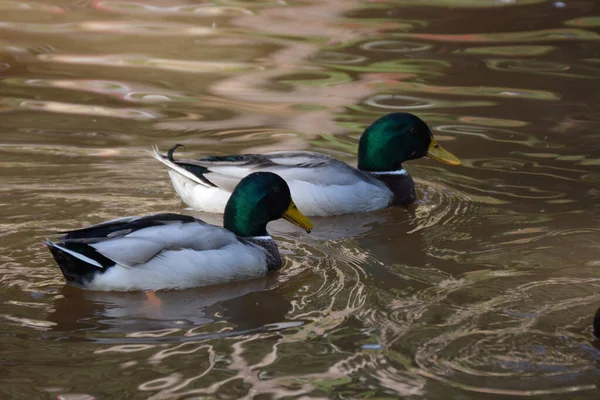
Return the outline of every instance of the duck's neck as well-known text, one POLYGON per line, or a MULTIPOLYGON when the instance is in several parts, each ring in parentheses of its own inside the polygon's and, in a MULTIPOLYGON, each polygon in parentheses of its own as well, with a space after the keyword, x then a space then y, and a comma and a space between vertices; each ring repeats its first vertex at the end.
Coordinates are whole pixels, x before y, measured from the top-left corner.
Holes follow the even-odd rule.
POLYGON ((408 205, 414 203, 416 197, 414 181, 404 168, 393 171, 363 171, 383 182, 393 194, 392 205, 408 205))
POLYGON ((279 269, 282 265, 282 259, 279 252, 275 241, 270 237, 272 236, 263 236, 247 237, 242 239, 246 241, 254 244, 261 247, 265 250, 267 265, 268 273, 272 273, 279 269))

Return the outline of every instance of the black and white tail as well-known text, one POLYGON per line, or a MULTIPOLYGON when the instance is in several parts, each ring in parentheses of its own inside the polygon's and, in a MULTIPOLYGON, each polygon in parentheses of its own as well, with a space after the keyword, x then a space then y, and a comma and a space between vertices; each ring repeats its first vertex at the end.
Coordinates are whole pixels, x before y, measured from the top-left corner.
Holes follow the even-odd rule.
POLYGON ((68 282, 78 286, 84 286, 93 280, 96 275, 106 272, 106 270, 115 265, 114 261, 106 257, 100 253, 93 247, 85 243, 69 242, 55 243, 47 239, 45 243, 59 266, 64 276, 68 282))
MULTIPOLYGON (((215 187, 215 185, 203 176, 203 172, 204 173, 209 171, 205 168, 200 166, 187 166, 198 170, 198 174, 195 174, 188 169, 181 165, 186 165, 184 164, 180 165, 169 157, 161 154, 157 146, 152 146, 153 154, 152 152, 153 157, 162 163, 166 166, 171 170, 176 172, 188 179, 198 184, 208 187, 215 187)), ((172 156, 173 148, 170 155, 172 156)))

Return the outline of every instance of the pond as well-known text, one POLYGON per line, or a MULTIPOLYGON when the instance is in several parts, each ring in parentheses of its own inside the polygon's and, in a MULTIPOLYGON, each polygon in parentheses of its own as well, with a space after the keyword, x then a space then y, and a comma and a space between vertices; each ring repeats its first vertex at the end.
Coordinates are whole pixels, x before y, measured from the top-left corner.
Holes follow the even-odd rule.
POLYGON ((0 0, 0 317, 0 399, 236 399, 240 398, 421 399, 491 399, 529 397, 544 399, 597 399, 600 353, 595 347, 591 321, 600 301, 600 100, 598 96, 600 13, 595 0, 364 0, 360 1, 114 0, 0 0), (396 111, 415 113, 429 124, 440 144, 462 159, 462 166, 448 166, 427 158, 404 163, 417 184, 418 205, 409 209, 395 207, 371 213, 312 219, 316 227, 310 235, 280 220, 269 225, 285 259, 282 270, 265 278, 206 288, 156 292, 161 306, 150 305, 143 292, 126 293, 85 291, 67 285, 42 240, 56 233, 123 216, 165 212, 185 213, 221 226, 222 216, 189 210, 175 194, 164 166, 150 156, 153 143, 163 151, 180 142, 179 156, 187 158, 280 150, 318 150, 355 165, 358 139, 365 127, 382 115, 396 111))

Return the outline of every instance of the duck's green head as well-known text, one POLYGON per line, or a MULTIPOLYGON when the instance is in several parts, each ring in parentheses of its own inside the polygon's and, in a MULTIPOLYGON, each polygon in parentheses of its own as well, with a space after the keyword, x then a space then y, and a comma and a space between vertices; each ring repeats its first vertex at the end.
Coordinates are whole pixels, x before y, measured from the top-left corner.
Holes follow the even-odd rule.
POLYGON ((420 158, 426 156, 451 165, 460 165, 460 160, 455 156, 441 147, 434 138, 427 124, 418 117, 409 113, 390 113, 377 120, 366 129, 360 138, 358 154, 358 168, 365 171, 379 172, 400 170, 404 161, 420 158))
POLYGON ((224 227, 239 236, 246 237, 267 236, 266 225, 271 221, 283 218, 304 229, 309 233, 313 227, 312 222, 298 210, 293 201, 287 184, 279 175, 269 172, 257 172, 247 176, 241 180, 235 189, 226 205, 224 215, 224 227))

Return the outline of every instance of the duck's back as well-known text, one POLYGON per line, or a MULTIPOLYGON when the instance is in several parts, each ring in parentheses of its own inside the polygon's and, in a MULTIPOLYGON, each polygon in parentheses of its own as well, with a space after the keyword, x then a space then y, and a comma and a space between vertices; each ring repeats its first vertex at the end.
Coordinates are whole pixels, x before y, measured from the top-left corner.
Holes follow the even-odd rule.
MULTIPOLYGON (((275 173, 282 177, 288 184, 295 202, 299 209, 306 215, 326 216, 358 212, 367 212, 387 207, 392 201, 392 193, 382 182, 358 170, 343 162, 324 154, 305 151, 267 153, 263 155, 253 154, 218 157, 206 157, 194 163, 206 169, 202 176, 220 189, 231 192, 239 180, 251 173, 259 171, 266 171, 275 173)), ((182 160, 178 163, 187 162, 182 160)))

